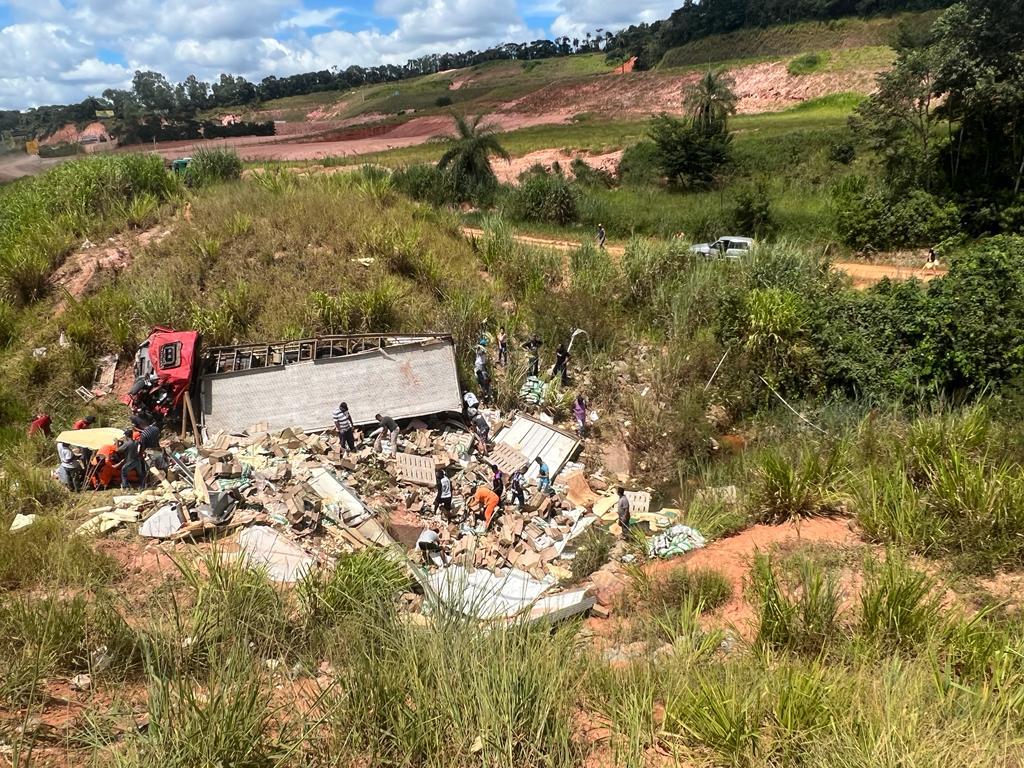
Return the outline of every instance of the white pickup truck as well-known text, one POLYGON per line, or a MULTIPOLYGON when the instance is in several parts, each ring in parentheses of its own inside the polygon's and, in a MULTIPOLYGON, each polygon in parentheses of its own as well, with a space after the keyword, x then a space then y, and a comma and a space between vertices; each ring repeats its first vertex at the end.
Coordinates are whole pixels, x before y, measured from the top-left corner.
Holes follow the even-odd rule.
POLYGON ((739 259, 749 254, 754 246, 754 240, 746 237, 730 236, 724 236, 712 243, 694 244, 690 249, 692 253, 699 254, 711 259, 739 259))

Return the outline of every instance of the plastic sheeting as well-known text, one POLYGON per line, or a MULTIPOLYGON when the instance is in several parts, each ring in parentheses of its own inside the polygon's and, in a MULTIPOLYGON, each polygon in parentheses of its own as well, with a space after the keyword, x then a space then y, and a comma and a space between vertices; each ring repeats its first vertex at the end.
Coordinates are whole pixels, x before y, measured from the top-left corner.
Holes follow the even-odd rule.
POLYGON ((581 612, 593 606, 594 598, 588 598, 584 589, 545 595, 553 584, 535 579, 523 571, 510 568, 505 574, 493 573, 484 569, 469 570, 461 566, 454 565, 436 572, 429 577, 429 583, 438 600, 449 608, 482 620, 504 620, 522 618, 532 621, 542 619, 558 620, 581 612))

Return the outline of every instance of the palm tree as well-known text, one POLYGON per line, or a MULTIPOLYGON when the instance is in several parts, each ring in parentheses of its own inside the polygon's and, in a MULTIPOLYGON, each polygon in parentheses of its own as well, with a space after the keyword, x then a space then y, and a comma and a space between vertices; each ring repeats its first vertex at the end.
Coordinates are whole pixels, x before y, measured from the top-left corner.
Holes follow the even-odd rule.
POLYGON ((686 87, 683 96, 684 105, 690 114, 691 118, 697 126, 705 130, 725 128, 728 116, 736 112, 737 97, 732 88, 736 82, 721 69, 715 70, 710 69, 696 82, 686 87))
POLYGON ((452 145, 442 156, 438 162, 438 167, 443 170, 448 169, 455 183, 457 189, 468 194, 483 186, 493 184, 497 181, 489 159, 493 154, 508 161, 510 156, 498 141, 497 134, 491 129, 480 124, 485 116, 481 114, 471 119, 458 115, 454 116, 457 136, 450 139, 452 145))

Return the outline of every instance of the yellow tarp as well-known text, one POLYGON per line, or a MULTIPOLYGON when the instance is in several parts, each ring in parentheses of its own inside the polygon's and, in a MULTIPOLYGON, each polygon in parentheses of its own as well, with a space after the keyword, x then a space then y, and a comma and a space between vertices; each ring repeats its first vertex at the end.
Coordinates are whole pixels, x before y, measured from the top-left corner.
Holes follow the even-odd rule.
POLYGON ((109 428, 96 428, 77 430, 70 430, 62 432, 57 436, 56 441, 72 446, 85 448, 96 451, 106 445, 112 444, 124 436, 124 429, 109 428))

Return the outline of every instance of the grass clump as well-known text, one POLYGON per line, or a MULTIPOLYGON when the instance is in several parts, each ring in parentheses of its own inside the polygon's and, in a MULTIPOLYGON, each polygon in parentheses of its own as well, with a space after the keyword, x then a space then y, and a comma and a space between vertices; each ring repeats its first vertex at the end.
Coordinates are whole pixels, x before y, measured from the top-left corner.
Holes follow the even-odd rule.
POLYGON ((902 650, 911 650, 923 644, 940 624, 941 609, 939 601, 934 594, 935 584, 927 575, 911 568, 902 557, 890 550, 882 566, 868 569, 869 579, 860 596, 861 618, 861 633, 868 639, 886 647, 902 650))
POLYGON ((614 543, 614 539, 604 526, 591 525, 581 536, 570 565, 573 581, 578 582, 589 576, 608 562, 614 543))
POLYGON ((834 448, 825 453, 811 449, 802 449, 794 459, 790 459, 777 449, 769 449, 761 455, 755 471, 756 477, 751 499, 754 516, 759 523, 778 524, 791 520, 837 513, 842 508, 843 498, 839 491, 840 467, 839 463, 840 451, 834 448))
POLYGON ((185 177, 188 184, 195 187, 200 187, 223 182, 236 180, 241 177, 243 166, 241 159, 235 151, 229 149, 215 148, 199 148, 193 154, 187 168, 185 177))
POLYGON ((583 749, 574 739, 574 712, 586 678, 585 665, 571 627, 494 626, 485 631, 461 621, 441 622, 423 630, 395 621, 392 615, 371 614, 346 647, 345 666, 327 703, 331 734, 325 749, 342 760, 356 759, 378 765, 416 765, 424 768, 489 765, 498 768, 517 768, 524 765, 579 766, 583 749))
POLYGON ((758 628, 754 645, 762 649, 780 649, 813 656, 820 654, 840 636, 839 612, 840 598, 836 581, 810 560, 801 558, 793 579, 786 579, 768 556, 758 554, 755 558, 752 579, 752 587, 758 607, 758 628))
POLYGON ((408 586, 408 578, 402 565, 390 552, 374 548, 369 548, 355 554, 342 556, 330 572, 312 571, 297 585, 297 593, 308 626, 326 630, 336 626, 345 619, 360 612, 377 610, 392 603, 396 594, 408 586))
POLYGON ((813 52, 803 54, 791 60, 787 65, 787 70, 790 75, 797 76, 807 75, 823 70, 830 60, 830 55, 826 52, 813 52))

